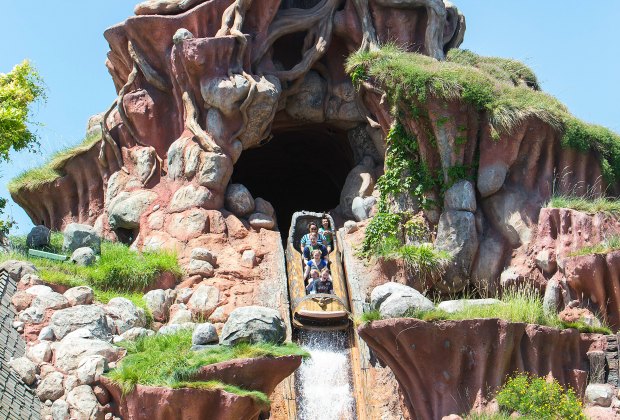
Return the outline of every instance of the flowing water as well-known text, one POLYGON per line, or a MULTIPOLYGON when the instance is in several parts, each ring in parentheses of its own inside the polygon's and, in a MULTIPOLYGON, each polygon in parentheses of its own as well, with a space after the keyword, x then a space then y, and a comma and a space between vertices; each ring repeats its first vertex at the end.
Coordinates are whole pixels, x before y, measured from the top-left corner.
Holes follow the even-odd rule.
POLYGON ((311 354, 311 358, 305 360, 296 375, 296 388, 298 399, 298 419, 303 420, 351 420, 355 418, 355 407, 351 379, 347 332, 333 332, 301 331, 299 338, 299 344, 311 354))

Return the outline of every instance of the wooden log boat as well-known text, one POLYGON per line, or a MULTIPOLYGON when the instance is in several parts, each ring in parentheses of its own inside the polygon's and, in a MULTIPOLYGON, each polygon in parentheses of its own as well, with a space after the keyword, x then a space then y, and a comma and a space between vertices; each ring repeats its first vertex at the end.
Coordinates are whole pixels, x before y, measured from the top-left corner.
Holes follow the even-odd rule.
MULTIPOLYGON (((287 242, 286 251, 287 273, 293 323, 294 328, 313 330, 342 330, 348 328, 350 321, 349 301, 346 286, 346 281, 342 265, 341 254, 334 234, 334 248, 329 255, 330 269, 333 285, 334 294, 306 294, 306 284, 304 280, 304 273, 303 256, 300 249, 301 238, 308 232, 308 224, 313 221, 321 226, 322 213, 302 211, 294 213, 287 242)), ((333 219, 329 216, 331 230, 335 232, 333 219)))

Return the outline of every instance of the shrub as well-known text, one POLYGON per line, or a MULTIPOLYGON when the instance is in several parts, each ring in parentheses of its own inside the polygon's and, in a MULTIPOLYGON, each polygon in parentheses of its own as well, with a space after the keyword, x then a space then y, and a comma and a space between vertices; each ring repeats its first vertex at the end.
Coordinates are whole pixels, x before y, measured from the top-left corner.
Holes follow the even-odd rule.
POLYGON ((274 357, 289 355, 299 355, 307 357, 308 353, 295 344, 278 345, 269 343, 249 344, 244 343, 233 346, 216 346, 207 350, 199 351, 191 351, 192 332, 188 330, 183 330, 175 334, 167 335, 158 334, 150 337, 144 337, 135 341, 122 342, 118 344, 127 349, 128 355, 122 359, 118 367, 107 375, 120 386, 125 394, 132 391, 136 384, 170 387, 178 387, 192 381, 193 377, 202 366, 239 358, 274 357))
POLYGON ((358 322, 362 324, 374 321, 381 320, 382 318, 379 311, 379 310, 374 309, 376 310, 371 310, 363 313, 360 318, 358 322))
POLYGON ((585 419, 582 409, 582 405, 572 389, 565 389, 555 380, 548 382, 543 378, 531 376, 527 374, 518 374, 508 380, 497 394, 497 400, 501 409, 511 412, 515 411, 524 416, 542 420, 547 419, 585 419))
POLYGON ((604 197, 595 198, 587 197, 582 197, 563 195, 554 195, 546 205, 549 208, 566 208, 589 213, 606 213, 615 214, 620 213, 620 200, 604 197))

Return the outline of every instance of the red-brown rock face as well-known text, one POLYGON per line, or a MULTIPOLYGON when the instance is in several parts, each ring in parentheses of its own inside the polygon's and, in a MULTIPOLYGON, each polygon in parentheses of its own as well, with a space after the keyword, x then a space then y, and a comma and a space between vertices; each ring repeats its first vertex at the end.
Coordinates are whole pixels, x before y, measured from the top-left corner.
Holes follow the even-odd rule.
POLYGON ((585 389, 587 374, 587 361, 586 352, 591 348, 600 347, 604 344, 598 341, 602 336, 580 334, 575 330, 558 330, 542 326, 513 323, 495 319, 456 321, 429 323, 414 319, 390 319, 366 324, 359 328, 360 335, 378 357, 392 369, 405 395, 409 410, 418 419, 439 419, 445 415, 468 412, 477 403, 483 402, 503 383, 507 376, 517 371, 526 372, 541 376, 551 375, 564 385, 571 385, 580 396, 585 389))

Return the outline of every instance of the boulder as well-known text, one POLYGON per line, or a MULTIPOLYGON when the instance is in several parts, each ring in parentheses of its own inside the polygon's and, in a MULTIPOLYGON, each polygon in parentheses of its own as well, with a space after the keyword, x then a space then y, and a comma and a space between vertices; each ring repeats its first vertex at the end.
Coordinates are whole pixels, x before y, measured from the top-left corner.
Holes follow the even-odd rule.
POLYGON ((152 330, 140 327, 134 327, 120 335, 121 341, 134 341, 140 338, 153 335, 156 333, 152 330))
POLYGON ((253 268, 256 264, 256 255, 255 251, 251 250, 245 250, 242 255, 241 260, 241 265, 244 267, 249 268, 253 268))
POLYGON ((159 329, 158 334, 164 335, 168 335, 175 334, 182 330, 193 330, 196 324, 192 322, 185 322, 177 324, 170 324, 163 326, 159 329))
POLYGON ((87 305, 92 303, 94 298, 94 292, 90 287, 86 286, 79 286, 68 289, 64 294, 71 306, 82 305, 87 305))
POLYGON ((76 370, 79 366, 81 359, 88 356, 101 356, 106 359, 108 363, 117 361, 124 353, 124 349, 115 346, 105 341, 97 339, 91 339, 75 337, 68 337, 55 344, 55 366, 66 373, 70 373, 76 370))
POLYGON ((218 305, 220 298, 220 293, 218 288, 208 285, 200 285, 194 292, 187 305, 193 315, 194 318, 201 317, 206 319, 211 315, 218 305))
POLYGON ((94 228, 88 225, 73 223, 67 225, 63 233, 64 239, 63 246, 63 250, 70 252, 72 252, 81 247, 91 247, 96 253, 100 253, 101 242, 101 238, 96 232, 94 228))
POLYGON ((282 88, 279 79, 273 75, 267 75, 262 77, 257 81, 252 99, 246 111, 248 117, 245 130, 240 134, 238 138, 245 150, 259 145, 262 140, 266 138, 270 130, 270 123, 273 117, 282 88))
POLYGON ((71 409, 72 417, 76 417, 78 419, 85 419, 102 420, 104 416, 103 412, 99 409, 99 405, 96 397, 91 387, 87 385, 76 386, 72 391, 68 393, 66 399, 71 409))
POLYGON ((249 190, 243 184, 230 184, 226 190, 225 199, 225 207, 238 217, 247 216, 253 212, 255 208, 255 202, 249 190))
POLYGON ((57 399, 59 400, 54 401, 51 407, 52 420, 69 420, 70 418, 69 405, 66 401, 62 399, 57 399))
POLYGON ((477 187, 482 197, 487 197, 497 192, 503 186, 508 170, 508 166, 502 162, 491 164, 480 168, 478 172, 477 187))
POLYGON ((11 301, 16 311, 20 312, 24 310, 30 306, 34 297, 33 295, 28 293, 25 291, 18 291, 11 297, 11 301))
POLYGON ((198 345, 217 344, 219 340, 217 332, 215 326, 211 323, 197 324, 193 332, 192 339, 192 345, 198 345))
POLYGON ((89 266, 93 265, 96 261, 96 255, 93 249, 89 247, 82 247, 75 250, 72 254, 70 261, 77 265, 84 266, 89 266))
POLYGON ((37 285, 29 287, 25 292, 31 294, 29 295, 37 296, 41 296, 46 294, 53 293, 53 289, 50 287, 46 285, 37 285))
POLYGON ((114 326, 111 326, 113 333, 121 334, 134 327, 146 327, 146 316, 144 310, 138 307, 128 299, 121 297, 115 297, 109 301, 107 305, 104 308, 105 314, 113 320, 114 326))
POLYGON ((9 362, 9 366, 15 371, 22 381, 28 385, 32 385, 36 380, 37 366, 36 364, 32 362, 29 358, 25 357, 21 357, 19 358, 13 359, 9 362))
POLYGON ((55 340, 55 336, 52 328, 48 326, 42 328, 39 334, 38 339, 41 341, 53 341, 55 340))
POLYGON ((207 277, 205 278, 213 277, 214 273, 214 268, 209 262, 201 260, 194 259, 190 259, 190 261, 187 267, 187 275, 192 276, 198 275, 202 277, 207 277))
POLYGON ((279 343, 283 342, 286 336, 286 327, 282 318, 277 310, 269 308, 257 306, 249 306, 237 308, 230 313, 229 317, 222 330, 220 340, 220 344, 227 345, 233 345, 243 342, 255 343, 260 342, 266 342, 279 343))
POLYGON ((170 315, 169 324, 181 324, 189 322, 192 322, 192 312, 183 304, 178 304, 171 307, 170 315), (177 306, 177 308, 173 307, 177 306))
POLYGON ((86 356, 81 358, 76 369, 75 374, 80 384, 90 385, 99 380, 99 378, 108 368, 106 359, 100 355, 94 355, 90 356, 86 356))
POLYGON ((606 384, 590 384, 586 387, 585 394, 585 402, 596 406, 607 407, 611 406, 612 399, 614 395, 614 389, 612 385, 606 384))
POLYGON ((72 390, 79 385, 80 385, 79 381, 76 375, 66 375, 64 381, 64 387, 65 395, 69 393, 72 390))
POLYGON ((205 248, 194 248, 191 252, 190 259, 195 260, 200 260, 205 261, 209 263, 214 266, 218 265, 217 264, 217 255, 211 251, 205 248))
POLYGON ((48 309, 56 310, 65 308, 69 306, 69 302, 62 294, 52 291, 52 292, 35 296, 30 306, 40 308, 44 311, 48 309))
POLYGON ((349 220, 345 222, 343 228, 345 234, 348 234, 356 232, 358 229, 357 223, 356 222, 352 220, 349 220))
POLYGON ((49 228, 48 228, 43 225, 39 225, 32 228, 28 234, 26 240, 26 244, 29 248, 40 249, 46 247, 50 245, 51 232, 49 228))
POLYGON ((275 210, 272 204, 268 201, 258 196, 255 200, 255 212, 264 214, 273 218, 275 215, 275 210))
POLYGON ((248 219, 250 224, 253 228, 258 230, 262 228, 272 230, 275 226, 275 220, 271 216, 261 213, 256 212, 251 214, 248 219))
POLYGON ((359 196, 353 198, 351 207, 351 211, 356 221, 361 221, 365 220, 369 217, 369 213, 364 203, 364 198, 359 196))
POLYGON ((36 390, 36 394, 42 402, 47 400, 54 401, 63 396, 64 392, 63 382, 64 376, 61 372, 51 372, 42 379, 38 385, 36 390))
POLYGON ((555 254, 547 250, 542 250, 536 255, 535 260, 536 264, 545 275, 552 275, 556 272, 557 268, 557 262, 555 254))
POLYGON ((502 304, 500 300, 492 298, 488 298, 484 299, 466 299, 450 300, 444 301, 438 304, 437 308, 444 311, 448 313, 453 313, 458 312, 463 310, 469 306, 486 306, 502 304))
POLYGON ((557 280, 552 279, 547 282, 543 299, 543 308, 545 312, 554 315, 558 313, 563 302, 562 293, 562 289, 557 280))
POLYGON ((444 209, 464 211, 475 212, 477 207, 474 186, 470 181, 464 180, 460 180, 452 185, 445 193, 444 198, 444 209))
POLYGON ((179 213, 173 214, 170 219, 166 227, 167 231, 176 238, 182 239, 194 237, 203 233, 208 232, 209 222, 207 211, 199 208, 192 208, 192 209, 179 213))
POLYGON ((176 303, 180 303, 187 304, 193 293, 193 289, 189 287, 185 287, 177 290, 175 301, 176 303))
POLYGON ((46 341, 41 341, 41 342, 34 344, 28 346, 26 350, 26 356, 31 360, 36 363, 50 362, 52 358, 52 348, 50 342, 46 341))
POLYGON ((345 217, 349 218, 353 218, 352 207, 353 201, 355 197, 365 197, 371 195, 376 181, 374 173, 374 162, 371 157, 365 156, 359 164, 352 169, 348 174, 341 192, 340 199, 340 207, 345 217))
POLYGON ((108 208, 108 222, 113 229, 121 228, 133 230, 139 228, 140 224, 140 219, 143 214, 157 198, 157 194, 151 191, 139 190, 141 191, 127 192, 123 191, 112 200, 108 208))
POLYGON ((45 315, 45 311, 39 307, 34 307, 32 306, 19 313, 18 318, 19 321, 29 324, 39 324, 44 321, 45 315))
POLYGON ((169 211, 172 212, 180 212, 197 207, 207 207, 210 202, 212 201, 213 197, 212 193, 206 188, 201 186, 195 186, 190 184, 179 189, 175 192, 170 202, 169 211))
POLYGON ((241 101, 246 99, 250 88, 250 85, 247 79, 241 75, 236 74, 231 78, 206 78, 201 84, 201 92, 205 105, 216 108, 225 115, 229 116, 238 111, 241 101))
POLYGON ((85 328, 89 331, 96 337, 102 339, 107 339, 111 334, 111 330, 107 322, 105 312, 101 307, 94 305, 79 305, 70 308, 59 310, 53 314, 49 325, 51 326, 57 339, 63 339, 69 333, 77 330, 81 328, 85 328))
MULTIPOLYGON (((197 177, 198 183, 202 186, 212 189, 218 190, 222 190, 228 182, 233 171, 233 164, 231 158, 223 154, 213 153, 204 153, 202 156, 201 166, 198 172, 197 177)), ((221 126, 220 121, 221 121, 220 114, 215 110, 210 110, 208 116, 210 117, 209 121, 213 122, 212 126, 221 126)))
POLYGON ((165 322, 169 315, 170 308, 173 303, 175 294, 173 290, 167 290, 157 289, 150 291, 143 296, 146 305, 152 315, 154 320, 161 322, 165 322))
POLYGON ((290 115, 293 119, 305 122, 319 123, 324 121, 325 117, 325 110, 324 103, 326 98, 327 86, 327 81, 317 72, 312 70, 307 72, 303 80, 296 91, 294 95, 290 96, 286 102, 286 113, 290 115))
POLYGON ((16 260, 8 260, 1 264, 0 265, 0 270, 8 271, 7 272, 13 281, 19 282, 24 275, 28 274, 36 274, 38 271, 33 263, 29 262, 22 261, 16 260))
POLYGON ((415 310, 431 310, 435 307, 432 302, 415 289, 399 283, 392 282, 388 282, 373 289, 371 293, 371 307, 379 311, 383 318, 394 318, 404 316, 408 311, 415 310))
POLYGON ((443 292, 456 292, 462 290, 468 283, 474 258, 477 252, 479 243, 475 223, 475 218, 472 212, 464 211, 448 210, 441 214, 438 226, 435 244, 436 249, 448 252, 452 258, 451 262, 441 280, 434 286, 443 292))

